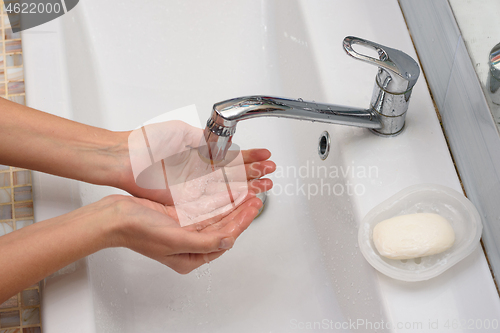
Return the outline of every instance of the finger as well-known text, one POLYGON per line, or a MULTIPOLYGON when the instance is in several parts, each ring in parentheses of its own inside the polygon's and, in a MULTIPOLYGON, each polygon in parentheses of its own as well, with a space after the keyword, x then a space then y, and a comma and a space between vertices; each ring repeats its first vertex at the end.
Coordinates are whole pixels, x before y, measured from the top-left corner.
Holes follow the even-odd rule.
POLYGON ((162 204, 148 199, 135 197, 133 196, 126 198, 140 205, 156 211, 163 214, 168 213, 166 210, 166 206, 162 204))
MULTIPOLYGON (((226 191, 203 197, 195 201, 175 206, 179 214, 179 210, 183 212, 188 219, 183 220, 179 219, 180 225, 186 225, 218 215, 234 207, 241 196, 242 195, 238 192, 231 191, 231 192, 226 191)), ((240 199, 238 203, 242 200, 240 199)))
POLYGON ((238 237, 241 232, 248 226, 257 215, 259 210, 262 206, 262 201, 257 198, 253 198, 248 200, 237 209, 230 214, 215 223, 212 223, 206 226, 201 232, 208 233, 216 231, 232 232, 239 229, 238 225, 242 223, 246 225, 240 232, 233 234, 233 237, 238 237))
POLYGON ((244 209, 244 210, 231 220, 231 222, 226 224, 221 230, 228 233, 232 235, 234 239, 237 239, 243 231, 247 229, 248 227, 258 214, 258 209, 252 206, 244 209))
POLYGON ((206 195, 212 195, 216 193, 223 192, 228 190, 228 185, 231 190, 231 191, 240 192, 246 192, 248 189, 248 183, 247 181, 237 182, 229 181, 228 183, 224 182, 208 183, 204 193, 206 195))
POLYGON ((269 150, 265 149, 251 149, 249 150, 234 151, 230 150, 228 151, 225 160, 218 164, 218 166, 223 167, 233 166, 258 162, 264 161, 270 158, 271 154, 269 150))
POLYGON ((273 187, 273 183, 271 179, 265 178, 260 178, 262 179, 258 179, 250 180, 248 183, 248 189, 256 193, 260 193, 263 192, 268 191, 273 187))
POLYGON ((256 179, 256 178, 260 178, 275 171, 276 169, 276 164, 272 161, 264 161, 260 162, 256 162, 249 164, 245 164, 245 168, 247 177, 247 180, 256 179))
POLYGON ((243 159, 245 164, 253 163, 254 162, 263 161, 268 159, 271 157, 271 153, 269 150, 265 149, 251 149, 247 150, 242 150, 243 159))
MULTIPOLYGON (((250 224, 258 214, 258 207, 262 205, 257 198, 252 198, 244 208, 234 216, 229 216, 225 218, 231 222, 226 224, 224 228, 225 234, 229 234, 233 237, 226 237, 222 239, 217 251, 210 252, 192 252, 175 255, 171 258, 169 266, 180 273, 188 273, 206 263, 214 260, 219 257, 233 245, 235 240, 243 231, 247 229, 250 224), (223 244, 224 240, 227 243, 223 244)), ((206 231, 205 235, 210 235, 214 233, 213 231, 206 231)), ((211 248, 210 247, 209 245, 202 250, 207 251, 211 248)), ((203 233, 197 234, 191 233, 191 235, 203 235, 203 233)))
POLYGON ((237 198, 235 195, 233 198, 234 200, 230 203, 223 207, 218 208, 214 210, 209 213, 204 215, 197 218, 197 221, 200 221, 208 219, 215 217, 219 217, 219 219, 223 219, 223 216, 227 215, 233 211, 245 201, 248 199, 246 197, 247 193, 246 191, 243 193, 239 193, 237 198))
POLYGON ((227 179, 230 181, 242 182, 241 181, 254 179, 262 177, 275 171, 276 169, 276 164, 272 161, 261 161, 248 164, 243 165, 239 165, 230 167, 225 167, 224 170, 226 174, 227 179))
MULTIPOLYGON (((227 217, 225 218, 231 221, 221 230, 233 237, 225 238, 230 240, 227 246, 233 246, 235 240, 243 231, 247 229, 250 224, 258 214, 258 199, 254 198, 256 201, 249 203, 248 207, 247 207, 231 218, 227 217)), ((209 253, 199 253, 185 254, 177 256, 178 261, 174 265, 179 267, 172 267, 178 271, 189 272, 210 261, 214 260, 222 255, 228 249, 218 249, 220 250, 209 253)), ((208 234, 214 233, 211 230, 208 234)))
POLYGON ((204 138, 202 129, 194 127, 188 124, 185 125, 187 125, 184 129, 185 137, 186 141, 186 145, 192 147, 197 147, 201 144, 199 143, 204 141, 201 140, 204 138))
POLYGON ((241 204, 234 209, 225 212, 221 214, 207 219, 183 228, 193 231, 195 230, 200 232, 209 227, 212 226, 212 231, 220 229, 243 210, 249 207, 257 207, 258 210, 262 204, 260 200, 254 201, 255 197, 255 192, 249 192, 244 199, 241 204))
POLYGON ((226 250, 222 250, 215 252, 202 254, 196 253, 184 254, 180 254, 169 257, 164 263, 165 264, 179 273, 184 274, 188 273, 198 268, 203 265, 212 261, 216 259, 226 252, 226 250))
POLYGON ((273 183, 271 179, 265 178, 261 178, 257 179, 254 179, 247 182, 230 182, 227 184, 225 183, 214 183, 209 185, 205 191, 205 194, 210 194, 208 195, 214 194, 220 192, 227 191, 227 186, 229 186, 232 191, 241 192, 245 192, 248 190, 258 193, 264 192, 269 190, 273 187, 273 183))
POLYGON ((171 241, 171 254, 202 253, 210 253, 228 249, 232 247, 235 239, 228 233, 217 232, 205 233, 193 232, 183 228, 179 228, 172 231, 170 239, 171 241))

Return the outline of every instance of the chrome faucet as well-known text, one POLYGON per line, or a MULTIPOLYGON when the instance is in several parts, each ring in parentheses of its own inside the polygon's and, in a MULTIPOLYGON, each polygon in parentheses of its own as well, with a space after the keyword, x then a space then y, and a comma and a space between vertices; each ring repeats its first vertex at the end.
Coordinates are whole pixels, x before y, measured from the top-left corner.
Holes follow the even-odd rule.
POLYGON ((223 160, 231 143, 238 122, 242 120, 265 116, 272 116, 347 125, 368 128, 377 134, 385 136, 393 136, 401 133, 405 124, 405 118, 411 93, 420 73, 419 67, 415 60, 401 51, 387 47, 356 37, 348 36, 343 41, 343 47, 347 54, 355 58, 379 66, 377 73, 370 108, 366 109, 305 101, 265 96, 250 96, 231 99, 214 104, 211 116, 208 120, 204 133, 207 145, 200 147, 199 152, 205 158, 217 162, 223 160), (380 59, 373 58, 354 51, 352 47, 355 43, 375 49, 380 59))

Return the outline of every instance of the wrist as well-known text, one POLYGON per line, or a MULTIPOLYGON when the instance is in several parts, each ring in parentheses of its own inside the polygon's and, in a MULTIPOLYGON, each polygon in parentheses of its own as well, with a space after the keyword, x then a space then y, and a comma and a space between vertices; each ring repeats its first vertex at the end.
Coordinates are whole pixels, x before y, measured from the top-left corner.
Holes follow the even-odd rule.
POLYGON ((119 247, 127 247, 127 240, 131 232, 131 225, 129 216, 126 212, 129 201, 126 196, 118 195, 113 195, 106 197, 95 203, 97 205, 95 208, 97 215, 95 219, 96 224, 95 225, 99 232, 100 243, 102 248, 119 247))
POLYGON ((122 188, 124 176, 129 168, 128 139, 128 132, 115 132, 105 130, 106 133, 98 138, 93 144, 91 160, 94 167, 86 170, 83 181, 95 184, 122 188))

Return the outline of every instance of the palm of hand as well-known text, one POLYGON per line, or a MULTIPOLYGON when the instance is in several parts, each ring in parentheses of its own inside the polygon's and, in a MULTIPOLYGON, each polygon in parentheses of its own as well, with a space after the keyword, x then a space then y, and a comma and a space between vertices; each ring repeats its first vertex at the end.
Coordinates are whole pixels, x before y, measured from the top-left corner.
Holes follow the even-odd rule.
POLYGON ((132 232, 126 238, 126 246, 135 251, 141 253, 166 265, 180 273, 187 273, 209 261, 214 260, 225 252, 228 248, 220 249, 220 239, 228 239, 233 242, 249 225, 256 216, 261 203, 259 199, 249 196, 246 201, 228 215, 220 215, 204 221, 184 227, 180 226, 179 222, 175 219, 176 214, 172 207, 162 205, 148 200, 131 197, 120 197, 123 203, 122 208, 127 216, 132 217, 132 232))
POLYGON ((201 130, 180 122, 175 121, 146 126, 133 132, 129 136, 129 154, 132 173, 128 172, 124 189, 133 195, 153 200, 168 205, 175 205, 178 219, 184 225, 196 222, 212 217, 237 206, 241 202, 248 192, 248 179, 256 178, 266 173, 254 176, 247 175, 247 168, 249 163, 258 163, 268 158, 258 159, 245 159, 244 153, 238 151, 232 153, 230 164, 223 166, 215 166, 204 161, 199 157, 197 148, 203 135, 201 130))

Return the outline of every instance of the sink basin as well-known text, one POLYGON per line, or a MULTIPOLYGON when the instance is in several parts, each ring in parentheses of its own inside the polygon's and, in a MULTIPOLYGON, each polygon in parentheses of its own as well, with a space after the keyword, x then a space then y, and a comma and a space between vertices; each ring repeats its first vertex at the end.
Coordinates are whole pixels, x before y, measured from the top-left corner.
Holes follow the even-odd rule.
MULTIPOLYGON (((415 86, 403 133, 393 138, 381 138, 364 129, 291 120, 265 118, 249 120, 239 125, 233 140, 242 148, 265 147, 271 150, 278 169, 272 177, 275 184, 263 212, 237 241, 235 247, 218 260, 182 276, 154 261, 126 249, 106 249, 73 264, 45 280, 43 295, 43 323, 45 332, 288 332, 300 329, 372 332, 431 331, 467 320, 495 325, 500 321, 500 301, 483 252, 479 246, 471 255, 435 279, 411 283, 394 280, 379 273, 366 262, 357 246, 357 229, 361 220, 371 208, 408 186, 430 182, 462 191, 424 79, 415 86), (327 130, 333 143, 327 160, 318 157, 318 138, 327 130)), ((204 122, 215 102, 244 95, 272 95, 363 107, 369 105, 376 69, 347 57, 340 44, 345 36, 356 35, 406 52, 417 59, 397 1, 237 1, 196 2, 172 1, 133 2, 84 0, 63 17, 23 33, 26 73, 27 102, 30 106, 74 120, 114 130, 131 130, 157 115, 195 103, 204 122), (381 26, 379 17, 390 17, 393 21, 381 26)), ((35 213, 38 221, 61 214, 120 190, 34 173, 35 213)))

